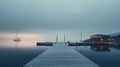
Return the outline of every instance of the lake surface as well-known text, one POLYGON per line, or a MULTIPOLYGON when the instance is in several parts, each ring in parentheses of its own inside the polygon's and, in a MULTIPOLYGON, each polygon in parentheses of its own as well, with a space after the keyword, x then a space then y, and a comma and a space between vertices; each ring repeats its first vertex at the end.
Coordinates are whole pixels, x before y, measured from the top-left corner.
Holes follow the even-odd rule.
POLYGON ((5 43, 4 41, 4 45, 1 41, 0 44, 0 67, 23 67, 23 65, 24 65, 34 58, 38 55, 45 51, 47 48, 48 47, 37 47, 35 43, 31 43, 31 45, 29 42, 25 44, 26 43, 19 42, 21 43, 16 43, 11 41, 11 43, 6 41, 5 43))
MULTIPOLYGON (((34 43, 30 41, 28 42, 24 42, 24 41, 19 43, 13 42, 12 41, 8 42, 4 41, 6 42, 1 41, 3 42, 0 42, 0 67, 23 67, 23 65, 24 65, 34 58, 38 55, 40 54, 49 48, 50 47, 46 47, 36 46, 36 42, 34 42, 34 43)), ((99 67, 120 67, 120 50, 119 46, 115 47, 107 46, 97 46, 93 45, 95 46, 85 46, 73 47, 73 49, 74 49, 80 53, 81 53, 90 59, 97 64, 101 66, 99 67)))
POLYGON ((120 67, 120 50, 119 46, 113 47, 108 47, 104 46, 106 47, 102 46, 97 47, 99 46, 80 46, 82 47, 77 47, 75 48, 76 50, 84 55, 97 64, 101 67, 120 67))

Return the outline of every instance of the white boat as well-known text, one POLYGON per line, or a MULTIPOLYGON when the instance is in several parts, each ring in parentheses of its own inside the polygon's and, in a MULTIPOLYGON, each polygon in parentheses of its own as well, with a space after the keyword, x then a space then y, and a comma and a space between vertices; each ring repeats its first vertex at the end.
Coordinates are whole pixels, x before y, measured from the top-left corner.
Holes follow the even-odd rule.
POLYGON ((16 38, 12 40, 18 42, 22 40, 18 37, 18 28, 17 30, 15 38, 16 36, 16 38))
POLYGON ((17 38, 12 40, 16 41, 21 41, 21 39, 19 38, 17 38))

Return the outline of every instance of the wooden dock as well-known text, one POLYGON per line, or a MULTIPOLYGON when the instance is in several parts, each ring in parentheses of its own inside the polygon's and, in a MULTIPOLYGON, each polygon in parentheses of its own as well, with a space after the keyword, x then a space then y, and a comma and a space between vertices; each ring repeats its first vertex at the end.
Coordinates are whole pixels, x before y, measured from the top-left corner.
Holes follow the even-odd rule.
POLYGON ((47 50, 43 53, 39 55, 35 58, 25 65, 22 67, 100 67, 98 65, 93 62, 83 55, 79 53, 72 48, 67 45, 68 44, 60 43, 56 43, 58 44, 54 44, 51 48, 47 48, 49 49, 47 50))

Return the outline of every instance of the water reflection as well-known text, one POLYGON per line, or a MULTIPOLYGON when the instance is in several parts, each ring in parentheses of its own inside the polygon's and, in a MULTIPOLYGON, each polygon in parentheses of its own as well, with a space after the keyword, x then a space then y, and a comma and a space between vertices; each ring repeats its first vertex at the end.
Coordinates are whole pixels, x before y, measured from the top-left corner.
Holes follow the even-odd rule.
POLYGON ((116 49, 120 49, 120 45, 112 45, 110 46, 116 49))
POLYGON ((91 50, 96 51, 110 51, 110 45, 91 45, 90 48, 91 50))
POLYGON ((19 42, 21 41, 15 41, 15 48, 17 52, 19 48, 19 42))

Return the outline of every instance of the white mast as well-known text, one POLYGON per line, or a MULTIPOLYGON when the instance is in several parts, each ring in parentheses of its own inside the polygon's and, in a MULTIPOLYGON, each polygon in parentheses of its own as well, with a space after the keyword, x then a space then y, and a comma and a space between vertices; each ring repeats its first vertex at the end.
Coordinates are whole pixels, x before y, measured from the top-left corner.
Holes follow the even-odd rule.
POLYGON ((16 34, 16 38, 18 38, 18 29, 17 27, 16 34))
POLYGON ((81 33, 81 43, 82 41, 82 31, 81 33))
POLYGON ((16 34, 16 38, 12 40, 18 42, 22 40, 18 37, 18 29, 17 27, 16 34))
POLYGON ((64 44, 65 42, 65 33, 64 35, 64 44))
POLYGON ((56 36, 56 43, 58 43, 58 33, 56 36))

